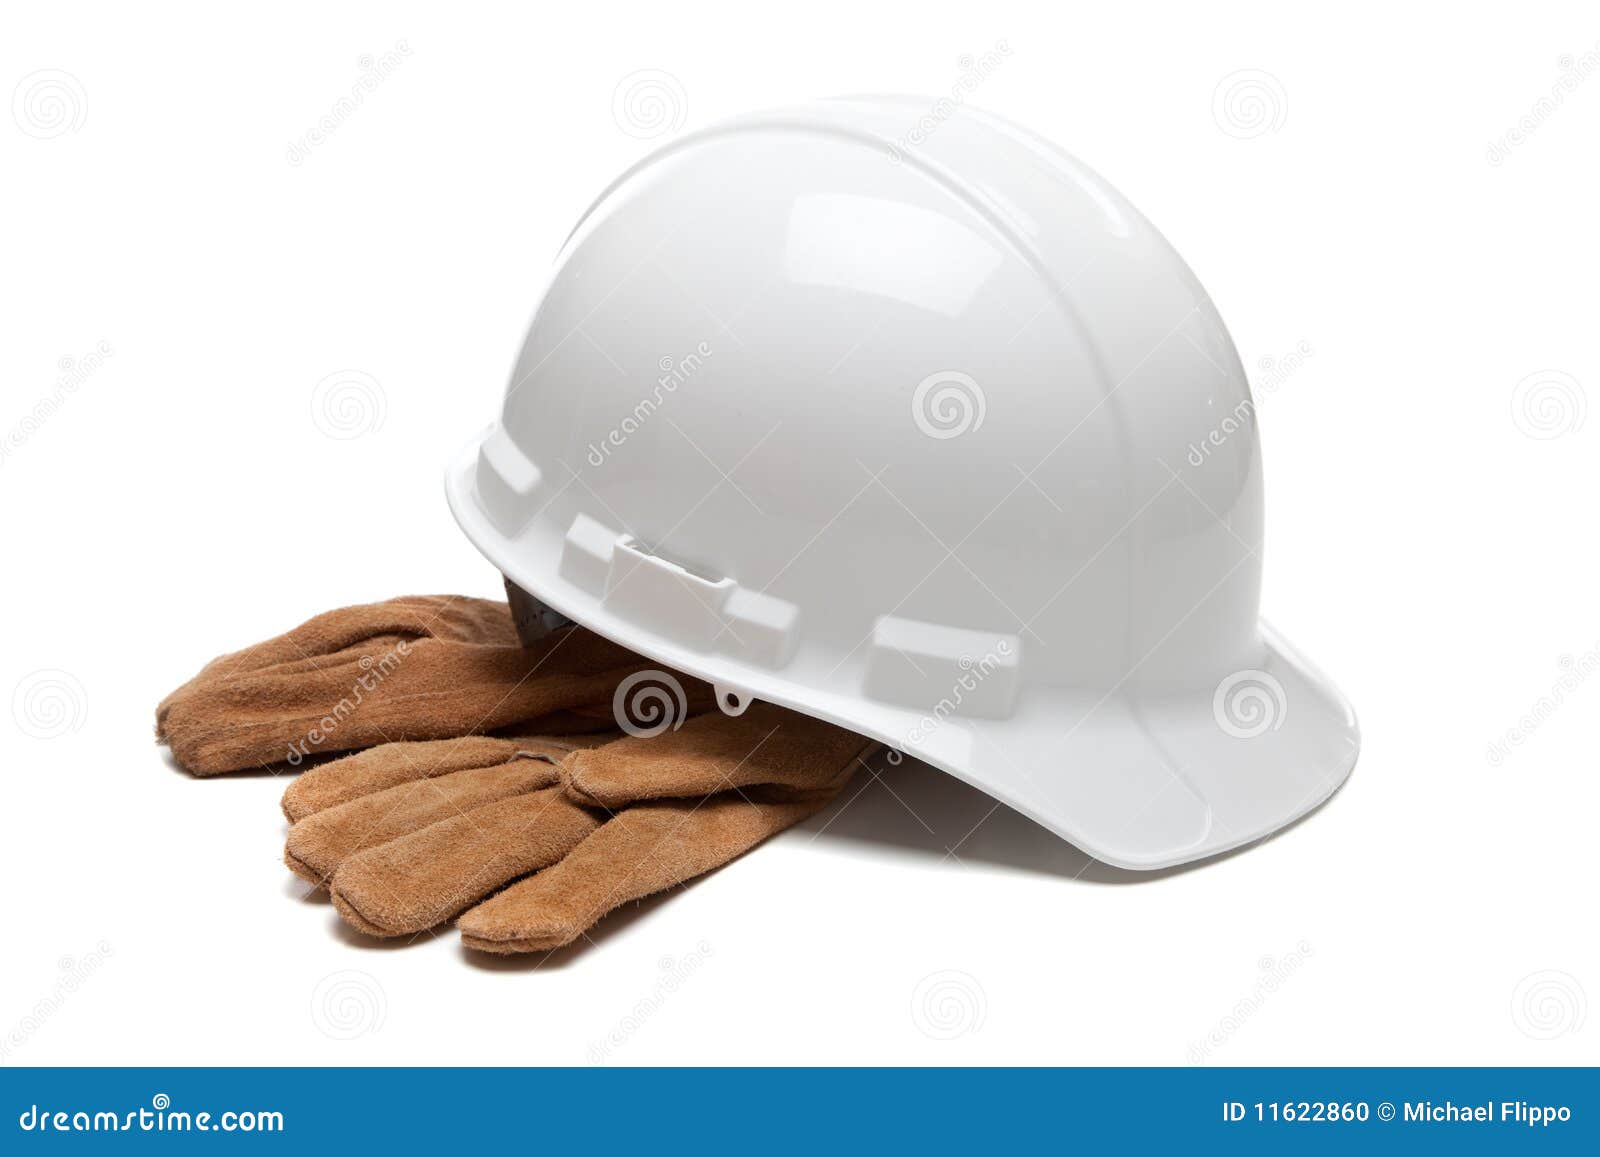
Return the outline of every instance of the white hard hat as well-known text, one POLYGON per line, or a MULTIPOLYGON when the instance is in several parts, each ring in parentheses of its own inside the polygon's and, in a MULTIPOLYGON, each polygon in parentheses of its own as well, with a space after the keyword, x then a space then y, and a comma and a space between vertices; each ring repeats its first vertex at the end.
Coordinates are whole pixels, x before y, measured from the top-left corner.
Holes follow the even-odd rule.
POLYGON ((664 664, 713 682, 727 711, 767 699, 871 736, 973 784, 1107 863, 1144 870, 1190 861, 1254 840, 1297 819, 1335 791, 1357 759, 1356 719, 1335 687, 1258 618, 1262 463, 1245 371, 1211 301, 1166 240, 1108 183, 1057 148, 992 115, 903 97, 829 101, 743 117, 677 138, 606 188, 567 240, 529 331, 499 417, 447 473, 448 500, 464 532, 509 579, 549 608, 664 664))

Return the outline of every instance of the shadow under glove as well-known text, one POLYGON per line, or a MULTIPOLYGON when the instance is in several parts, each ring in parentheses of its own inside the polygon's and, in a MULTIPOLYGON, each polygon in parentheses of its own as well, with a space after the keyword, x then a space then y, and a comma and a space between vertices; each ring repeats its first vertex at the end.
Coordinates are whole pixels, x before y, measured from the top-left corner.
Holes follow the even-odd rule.
MULTIPOLYGON (((557 630, 527 649, 521 646, 506 603, 453 596, 412 596, 327 612, 280 636, 215 660, 158 705, 157 734, 184 768, 197 775, 210 775, 366 748, 389 741, 443 739, 494 731, 539 720, 538 730, 565 734, 614 728, 609 707, 615 688, 631 673, 654 667, 648 660, 578 626, 557 630)), ((696 680, 680 677, 693 710, 710 706, 710 688, 696 680)))
POLYGON ((294 872, 329 890, 339 914, 359 930, 377 936, 409 935, 456 917, 465 946, 495 953, 536 952, 568 945, 614 907, 679 884, 729 862, 760 842, 822 810, 839 792, 875 742, 824 722, 759 702, 737 718, 710 711, 653 737, 546 737, 390 745, 313 769, 289 788, 283 806, 292 821, 285 860, 294 872))

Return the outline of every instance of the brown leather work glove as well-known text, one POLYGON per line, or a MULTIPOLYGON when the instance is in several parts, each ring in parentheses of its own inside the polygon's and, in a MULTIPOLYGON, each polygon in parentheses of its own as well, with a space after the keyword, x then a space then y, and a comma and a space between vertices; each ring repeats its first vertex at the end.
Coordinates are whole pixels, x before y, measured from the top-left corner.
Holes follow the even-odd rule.
MULTIPOLYGON (((197 776, 282 764, 298 766, 308 758, 365 748, 390 741, 439 739, 490 732, 539 720, 538 731, 573 733, 614 728, 609 704, 618 684, 630 674, 654 666, 645 659, 577 626, 558 630, 529 647, 521 647, 506 603, 452 596, 414 596, 327 612, 280 636, 217 659, 163 701, 157 711, 157 738, 169 744, 177 762, 197 776)), ((680 678, 690 710, 704 710, 711 704, 710 688, 694 679, 680 678)))
POLYGON ((875 743, 845 730, 769 704, 758 703, 736 718, 711 711, 652 737, 569 736, 390 744, 314 769, 288 788, 283 806, 292 823, 285 860, 297 874, 329 890, 338 912, 356 928, 376 936, 410 935, 456 917, 465 946, 496 953, 540 952, 569 944, 616 906, 671 887, 727 863, 763 840, 817 813, 835 797, 875 743))

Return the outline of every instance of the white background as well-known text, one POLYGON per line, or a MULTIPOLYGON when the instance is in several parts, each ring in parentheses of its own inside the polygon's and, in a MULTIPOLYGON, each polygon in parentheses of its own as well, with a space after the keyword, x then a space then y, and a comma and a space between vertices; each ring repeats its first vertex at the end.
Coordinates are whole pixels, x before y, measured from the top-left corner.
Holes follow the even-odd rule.
POLYGON ((1600 938, 1595 913, 1600 677, 1572 677, 1555 709, 1497 764, 1486 753, 1573 672, 1600 662, 1600 414, 1600 289, 1600 22, 1591 3, 1506 5, 1499 15, 1409 15, 1390 4, 1354 5, 1319 21, 1268 5, 809 4, 550 6, 448 14, 408 5, 277 5, 248 20, 211 9, 52 4, 10 8, 0 29, 0 87, 55 85, 64 122, 17 104, 0 118, 0 369, 6 624, 1 655, 5 915, 0 1024, 4 1063, 655 1063, 660 1062, 1571 1063, 1600 1061, 1600 938), (499 580, 455 529, 439 493, 442 464, 494 411, 527 317, 561 238, 592 194, 653 144, 613 103, 619 84, 642 69, 670 73, 666 133, 753 108, 846 91, 950 92, 962 64, 1005 41, 1012 52, 970 98, 1053 137, 1105 175, 1161 227, 1211 290, 1249 368, 1308 344, 1313 355, 1259 402, 1268 473, 1265 612, 1348 693, 1362 719, 1365 748, 1346 789, 1298 827, 1240 855, 1151 879, 1118 877, 1003 810, 958 845, 989 802, 933 772, 903 769, 855 800, 700 883, 606 921, 592 945, 531 966, 469 957, 448 928, 406 947, 378 947, 348 932, 280 866, 279 778, 190 779, 151 740, 154 703, 204 661, 334 606, 406 593, 496 593, 499 580), (384 403, 344 439, 313 413, 316 384, 347 368, 372 375, 384 403), (290 147, 401 40, 411 53, 338 130, 291 165, 290 147), (1240 74, 1265 104, 1232 110, 1216 95, 1240 74), (112 354, 64 393, 57 380, 105 342, 112 354))

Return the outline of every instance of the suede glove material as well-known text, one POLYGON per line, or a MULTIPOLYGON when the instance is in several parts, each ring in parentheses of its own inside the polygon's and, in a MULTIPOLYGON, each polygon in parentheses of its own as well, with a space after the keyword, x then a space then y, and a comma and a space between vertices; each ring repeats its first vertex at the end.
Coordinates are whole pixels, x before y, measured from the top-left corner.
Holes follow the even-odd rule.
MULTIPOLYGON (((578 626, 559 629, 530 647, 521 647, 507 603, 450 596, 414 596, 327 612, 280 636, 215 660, 158 705, 157 734, 181 765, 198 776, 304 761, 394 741, 445 739, 509 729, 571 733, 613 728, 609 704, 617 685, 630 674, 654 666, 641 657, 578 626)), ((693 711, 711 704, 709 686, 680 676, 693 711)))
POLYGON ((710 871, 828 805, 875 743, 839 728, 773 705, 758 702, 737 718, 711 711, 655 736, 570 736, 391 744, 317 768, 289 787, 283 808, 293 822, 284 856, 292 871, 328 889, 337 910, 352 926, 375 936, 403 936, 457 918, 464 945, 497 954, 544 951, 570 944, 610 910, 710 871))

